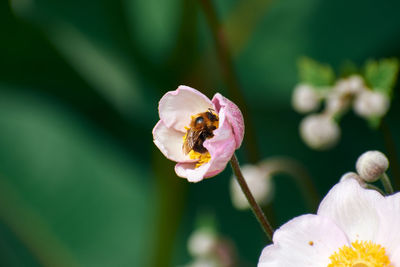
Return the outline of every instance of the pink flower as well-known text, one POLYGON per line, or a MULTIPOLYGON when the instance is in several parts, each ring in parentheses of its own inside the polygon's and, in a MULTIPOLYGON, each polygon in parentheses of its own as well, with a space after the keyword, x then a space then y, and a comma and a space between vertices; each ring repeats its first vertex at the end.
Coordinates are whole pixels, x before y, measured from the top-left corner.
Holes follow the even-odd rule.
POLYGON ((159 112, 160 120, 153 129, 153 138, 156 145, 165 156, 169 159, 177 162, 175 170, 178 176, 186 178, 191 182, 197 182, 205 178, 214 176, 223 171, 235 150, 239 148, 243 139, 244 133, 244 123, 242 115, 239 109, 235 104, 218 93, 210 100, 200 92, 192 88, 185 86, 179 86, 177 90, 168 92, 162 97, 159 103, 159 112), (186 154, 183 148, 183 144, 188 141, 188 132, 191 125, 193 125, 201 113, 206 114, 206 111, 210 117, 214 117, 216 121, 213 128, 207 130, 209 135, 202 134, 203 142, 200 142, 200 150, 195 148, 186 154))
POLYGON ((400 193, 384 197, 376 191, 365 189, 354 179, 346 179, 333 187, 321 203, 316 215, 309 214, 296 217, 282 226, 274 233, 273 244, 265 247, 259 260, 258 267, 300 267, 305 266, 309 267, 326 266, 330 267, 349 266, 378 266, 387 267, 400 266, 400 193))

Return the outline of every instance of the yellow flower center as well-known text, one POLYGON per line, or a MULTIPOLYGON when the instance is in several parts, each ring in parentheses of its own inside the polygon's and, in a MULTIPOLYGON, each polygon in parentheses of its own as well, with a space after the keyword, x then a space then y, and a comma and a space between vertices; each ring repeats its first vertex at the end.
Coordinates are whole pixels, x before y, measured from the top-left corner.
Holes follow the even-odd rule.
POLYGON ((351 247, 346 245, 339 249, 339 251, 334 253, 330 257, 331 262, 327 267, 393 267, 386 253, 385 248, 378 244, 376 244, 370 241, 358 241, 351 243, 351 247))

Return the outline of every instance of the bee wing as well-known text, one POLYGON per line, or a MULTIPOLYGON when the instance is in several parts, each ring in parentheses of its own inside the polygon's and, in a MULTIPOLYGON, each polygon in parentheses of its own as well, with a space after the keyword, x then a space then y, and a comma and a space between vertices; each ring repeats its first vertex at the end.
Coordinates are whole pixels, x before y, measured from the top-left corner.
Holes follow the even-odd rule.
POLYGON ((197 130, 189 129, 184 143, 183 144, 182 148, 184 153, 187 154, 192 150, 196 142, 199 138, 202 132, 201 130, 197 130))

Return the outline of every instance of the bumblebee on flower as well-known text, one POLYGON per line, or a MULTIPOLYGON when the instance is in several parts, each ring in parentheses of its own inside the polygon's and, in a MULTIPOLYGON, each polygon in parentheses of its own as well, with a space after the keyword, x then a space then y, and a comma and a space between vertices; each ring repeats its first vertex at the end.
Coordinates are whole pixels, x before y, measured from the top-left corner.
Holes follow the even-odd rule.
POLYGON ((159 110, 160 120, 153 129, 153 139, 155 144, 166 157, 171 160, 176 161, 175 171, 179 177, 187 178, 191 182, 196 182, 200 181, 204 178, 215 176, 223 170, 231 158, 235 150, 239 148, 242 142, 244 134, 244 124, 243 117, 238 107, 232 102, 218 93, 214 95, 212 100, 208 99, 205 95, 194 89, 186 86, 179 86, 177 90, 168 92, 162 97, 159 103, 159 110))

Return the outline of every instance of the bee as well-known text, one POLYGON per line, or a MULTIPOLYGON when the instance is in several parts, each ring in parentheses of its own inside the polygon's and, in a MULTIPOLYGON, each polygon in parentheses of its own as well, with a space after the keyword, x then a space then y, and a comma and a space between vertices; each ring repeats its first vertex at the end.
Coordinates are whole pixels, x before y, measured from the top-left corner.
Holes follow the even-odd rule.
POLYGON ((219 122, 218 116, 213 113, 213 109, 209 108, 207 112, 200 113, 192 117, 192 120, 190 124, 190 128, 188 128, 185 140, 182 147, 184 153, 187 154, 192 150, 199 153, 206 153, 207 149, 203 145, 205 140, 214 136, 213 130, 217 129, 218 125, 218 120, 219 122))

